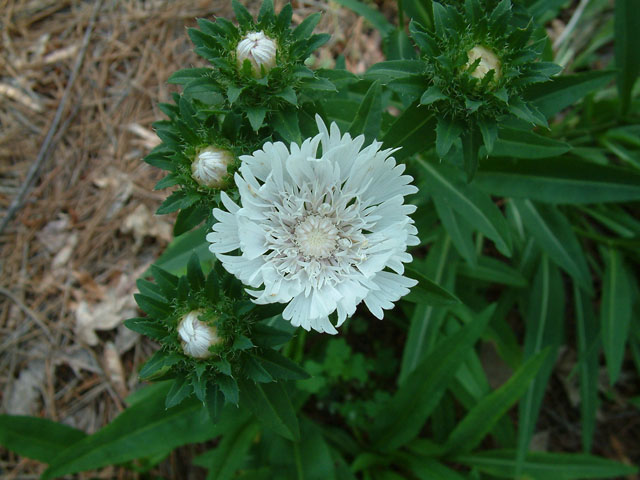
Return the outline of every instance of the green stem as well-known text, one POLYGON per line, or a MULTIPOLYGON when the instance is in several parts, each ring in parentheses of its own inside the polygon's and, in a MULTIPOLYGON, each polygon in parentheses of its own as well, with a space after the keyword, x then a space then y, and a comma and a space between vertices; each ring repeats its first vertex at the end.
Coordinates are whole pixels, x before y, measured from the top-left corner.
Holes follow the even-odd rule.
POLYGON ((299 442, 295 442, 293 443, 294 447, 294 453, 296 466, 297 476, 298 480, 304 480, 304 475, 301 458, 300 453, 300 444, 299 442))

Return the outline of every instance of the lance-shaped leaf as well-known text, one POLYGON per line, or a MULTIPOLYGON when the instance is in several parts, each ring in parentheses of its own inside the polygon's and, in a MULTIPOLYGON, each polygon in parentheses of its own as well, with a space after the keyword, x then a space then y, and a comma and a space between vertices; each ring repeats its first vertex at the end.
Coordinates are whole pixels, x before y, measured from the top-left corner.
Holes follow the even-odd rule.
POLYGON ((538 355, 545 349, 549 354, 541 365, 539 371, 531 383, 519 406, 518 443, 518 459, 524 461, 535 427, 548 381, 554 366, 558 349, 562 342, 564 309, 564 295, 562 278, 558 270, 549 260, 547 256, 543 255, 533 283, 526 314, 526 329, 524 345, 524 358, 529 359, 538 355))
POLYGON ((372 142, 378 135, 380 128, 382 119, 381 94, 381 87, 379 82, 375 81, 371 85, 362 101, 354 119, 349 127, 349 131, 354 137, 364 133, 367 143, 372 142))
POLYGON ((287 391, 280 382, 257 384, 249 380, 244 380, 240 383, 241 391, 241 400, 256 416, 263 425, 287 439, 294 441, 299 441, 300 435, 298 421, 287 391))
POLYGON ((583 450, 587 453, 591 450, 596 421, 596 415, 598 404, 598 382, 599 356, 601 341, 596 317, 591 300, 581 289, 574 284, 573 290, 575 306, 577 340, 578 364, 580 383, 581 430, 583 450))
POLYGON ((625 351, 625 347, 631 322, 631 317, 633 293, 623 260, 622 256, 618 250, 610 248, 607 252, 600 316, 604 351, 609 375, 610 383, 614 384, 619 376, 625 351))
POLYGON ((51 463, 55 457, 67 448, 86 437, 85 433, 69 426, 46 419, 27 416, 0 415, 0 445, 20 455, 47 463, 51 463))
POLYGON ((494 308, 490 308, 475 317, 472 321, 457 332, 441 341, 433 349, 409 376, 379 414, 373 428, 371 437, 379 449, 386 451, 395 449, 405 444, 417 436, 429 416, 437 405, 445 390, 455 377, 455 373, 466 358, 466 355, 484 331, 494 308))
POLYGON ((399 160, 406 158, 416 153, 428 150, 434 146, 435 142, 435 130, 437 121, 435 117, 427 108, 422 106, 415 102, 402 113, 391 126, 383 138, 384 148, 389 148, 402 147, 400 150, 394 153, 394 157, 399 160))
POLYGON ((640 25, 640 12, 636 0, 619 0, 615 2, 615 58, 618 74, 617 83, 622 103, 623 112, 627 111, 629 107, 631 98, 631 92, 640 72, 640 38, 638 35, 638 25, 640 25))
MULTIPOLYGON (((637 473, 637 468, 599 457, 581 454, 535 452, 528 455, 522 466, 522 473, 526 478, 563 480, 604 479, 620 478, 637 473)), ((515 450, 490 450, 478 453, 454 456, 452 460, 476 469, 495 477, 513 479, 516 475, 515 450)))
POLYGON ((640 199, 640 174, 629 169, 600 165, 565 156, 560 158, 531 160, 522 158, 517 160, 492 158, 484 160, 476 178, 476 184, 483 190, 493 195, 530 199, 538 202, 565 204, 577 204, 636 201, 640 199))
POLYGON ((487 396, 482 400, 467 414, 450 435, 444 447, 446 452, 467 452, 473 450, 480 442, 494 427, 497 422, 517 401, 526 391, 545 359, 549 352, 545 351, 528 360, 510 379, 498 389, 487 396))
POLYGON ((57 456, 42 476, 44 480, 56 478, 80 471, 91 470, 148 456, 167 451, 187 443, 201 442, 209 439, 214 433, 206 410, 197 399, 186 401, 169 410, 165 409, 165 396, 168 391, 164 388, 159 390, 149 398, 128 408, 109 424, 94 434, 76 442, 57 456))
POLYGON ((511 236, 506 220, 496 205, 492 202, 491 198, 472 184, 468 184, 460 178, 461 172, 455 168, 445 165, 437 165, 418 159, 419 164, 424 168, 426 174, 422 178, 433 195, 437 195, 472 225, 495 242, 496 246, 500 252, 507 256, 511 256, 511 236))
POLYGON ((554 206, 535 204, 529 200, 513 200, 514 204, 520 215, 527 231, 556 264, 562 268, 575 279, 578 284, 588 292, 593 292, 590 274, 582 248, 572 229, 571 225, 564 215, 554 206))

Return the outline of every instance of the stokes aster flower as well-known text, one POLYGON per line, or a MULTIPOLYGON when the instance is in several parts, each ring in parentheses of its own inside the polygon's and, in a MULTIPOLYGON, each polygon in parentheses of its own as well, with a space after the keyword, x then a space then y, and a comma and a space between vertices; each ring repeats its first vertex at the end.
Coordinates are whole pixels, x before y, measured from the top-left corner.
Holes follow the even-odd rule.
POLYGON ((409 215, 415 211, 415 206, 404 204, 404 196, 418 191, 411 183, 412 177, 404 174, 404 165, 396 165, 390 149, 380 151, 381 143, 377 141, 363 149, 364 136, 353 138, 348 134, 342 136, 337 126, 332 124, 329 132, 320 117, 316 116, 319 134, 299 145, 292 143, 289 151, 283 143, 266 143, 262 149, 241 158, 242 163, 235 177, 240 196, 240 205, 235 204, 223 191, 220 196, 228 212, 214 208, 213 215, 218 221, 207 237, 211 250, 229 272, 254 289, 249 291, 257 304, 288 303, 282 315, 295 326, 333 334, 337 333, 328 316, 337 311, 337 327, 354 313, 361 300, 377 318, 383 318, 383 309, 389 309, 416 284, 415 280, 404 277, 404 263, 412 261, 406 247, 418 244, 417 231, 409 215), (241 255, 228 255, 239 248, 241 255))

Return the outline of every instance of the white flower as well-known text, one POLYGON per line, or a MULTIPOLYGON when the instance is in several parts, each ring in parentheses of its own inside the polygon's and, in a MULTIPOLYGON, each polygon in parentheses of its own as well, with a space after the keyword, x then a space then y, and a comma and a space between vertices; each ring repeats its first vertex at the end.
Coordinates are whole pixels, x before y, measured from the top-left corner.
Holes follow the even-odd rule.
POLYGON ((467 54, 468 58, 468 62, 465 67, 468 68, 478 59, 480 59, 479 63, 476 68, 469 74, 475 78, 482 79, 490 70, 494 70, 494 79, 499 79, 501 75, 501 62, 494 52, 487 48, 479 45, 473 47, 467 54))
POLYGON ((203 312, 195 310, 190 312, 182 318, 178 326, 178 332, 185 355, 202 359, 210 357, 213 353, 209 351, 209 347, 215 345, 222 343, 223 339, 218 336, 216 328, 208 325, 197 318, 203 312))
POLYGON ((205 186, 219 188, 223 186, 223 181, 227 174, 227 166, 233 162, 234 158, 231 152, 211 146, 209 146, 198 153, 191 164, 192 176, 198 184, 205 186))
POLYGON ((275 41, 265 35, 261 30, 260 32, 250 32, 240 41, 236 49, 238 68, 242 68, 244 61, 248 59, 251 63, 253 75, 258 78, 262 77, 262 66, 266 73, 276 65, 276 58, 277 46, 275 41))
POLYGON ((371 312, 378 318, 418 282, 403 276, 404 264, 413 259, 406 251, 408 245, 418 245, 417 231, 408 215, 416 210, 414 205, 404 205, 404 196, 416 192, 417 188, 409 184, 413 178, 402 174, 405 166, 396 164, 391 150, 380 150, 381 142, 375 142, 363 149, 364 137, 351 138, 349 134, 342 136, 336 124, 332 124, 330 134, 320 117, 316 116, 319 134, 299 145, 292 143, 289 151, 283 143, 266 143, 263 149, 241 158, 242 163, 235 179, 240 195, 241 206, 236 205, 223 191, 220 197, 228 212, 215 208, 212 212, 218 221, 207 236, 211 250, 229 272, 254 289, 264 286, 262 290, 249 291, 257 304, 288 303, 282 315, 294 325, 329 333, 338 333, 327 317, 337 311, 337 327, 354 313, 357 305, 363 300, 371 312), (228 255, 236 249, 240 249, 240 255, 228 255))

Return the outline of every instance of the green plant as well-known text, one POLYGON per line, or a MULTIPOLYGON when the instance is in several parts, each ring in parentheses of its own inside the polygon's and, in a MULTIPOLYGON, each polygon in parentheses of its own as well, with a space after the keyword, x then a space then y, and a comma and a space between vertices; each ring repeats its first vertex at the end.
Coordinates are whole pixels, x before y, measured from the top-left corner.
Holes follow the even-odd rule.
MULTIPOLYGON (((0 416, 0 444, 50 465, 43 479, 118 464, 146 473, 178 446, 218 439, 194 461, 213 479, 550 479, 616 478, 634 474, 637 469, 593 453, 600 396, 598 378, 602 351, 611 393, 625 372, 636 376, 640 370, 639 288, 635 272, 640 261, 640 220, 636 217, 640 191, 640 107, 637 83, 640 43, 633 31, 640 19, 630 0, 594 3, 593 12, 614 16, 615 29, 600 44, 614 42, 616 65, 608 70, 586 69, 589 44, 574 52, 578 71, 561 72, 556 59, 542 22, 557 15, 563 3, 550 0, 440 2, 411 0, 398 1, 398 26, 394 26, 368 4, 353 0, 338 1, 368 19, 383 35, 387 58, 360 77, 338 70, 310 71, 302 61, 327 38, 311 34, 317 17, 290 31, 291 6, 275 14, 271 0, 264 0, 257 22, 236 2, 237 27, 227 20, 203 21, 189 35, 213 68, 181 70, 170 78, 185 87, 164 110, 170 119, 156 124, 162 143, 145 161, 171 172, 160 186, 180 185, 159 211, 181 210, 174 229, 180 236, 149 272, 156 282, 141 278, 136 300, 147 316, 126 321, 129 327, 159 342, 160 348, 139 373, 155 382, 135 393, 120 416, 92 436, 39 418, 0 416), (582 452, 530 452, 530 446, 560 350, 568 348, 577 353, 573 374, 579 378, 582 452), (231 152, 234 158, 214 188, 193 179, 192 162, 208 145, 231 152), (280 54, 274 59, 238 59, 240 42, 251 32, 273 39, 280 54), (495 386, 480 345, 493 348, 510 377, 495 386), (334 332, 337 322, 339 338, 307 330, 334 332)), ((638 399, 619 395, 617 401, 637 409, 638 399)))

